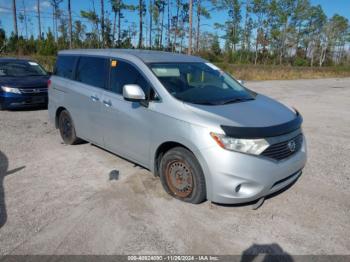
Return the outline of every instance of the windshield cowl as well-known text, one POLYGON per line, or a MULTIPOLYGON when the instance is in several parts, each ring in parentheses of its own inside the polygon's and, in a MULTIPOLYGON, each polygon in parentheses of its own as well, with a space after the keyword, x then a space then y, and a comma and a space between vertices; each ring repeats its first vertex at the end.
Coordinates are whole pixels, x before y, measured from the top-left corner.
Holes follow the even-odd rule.
POLYGON ((183 101, 183 102, 192 104, 205 105, 210 105, 215 106, 220 105, 224 105, 236 103, 251 101, 255 99, 256 98, 252 98, 248 97, 250 98, 236 98, 224 100, 214 101, 199 101, 201 100, 195 101, 183 101))

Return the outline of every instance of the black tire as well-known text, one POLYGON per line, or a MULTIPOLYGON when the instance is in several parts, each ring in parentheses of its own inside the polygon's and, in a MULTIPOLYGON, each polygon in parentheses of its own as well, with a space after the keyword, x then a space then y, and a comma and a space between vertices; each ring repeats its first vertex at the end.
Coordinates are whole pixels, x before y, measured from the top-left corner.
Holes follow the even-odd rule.
POLYGON ((204 174, 199 163, 193 153, 182 147, 176 147, 171 149, 165 153, 161 160, 159 169, 160 179, 165 191, 174 197, 185 202, 196 204, 198 204, 206 200, 206 187, 204 174))
POLYGON ((2 111, 6 109, 5 105, 0 103, 0 111, 2 111))
POLYGON ((63 110, 59 115, 58 125, 60 132, 61 137, 65 144, 72 145, 77 144, 80 140, 76 135, 76 133, 74 125, 71 117, 68 111, 67 110, 63 110))

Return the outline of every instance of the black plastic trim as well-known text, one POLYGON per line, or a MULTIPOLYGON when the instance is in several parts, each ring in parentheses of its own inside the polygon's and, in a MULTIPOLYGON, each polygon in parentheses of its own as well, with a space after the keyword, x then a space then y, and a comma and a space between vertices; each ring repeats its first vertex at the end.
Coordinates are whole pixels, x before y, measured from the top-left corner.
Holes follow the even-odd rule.
POLYGON ((300 128, 303 121, 302 117, 297 110, 296 113, 296 118, 288 122, 282 124, 266 127, 238 127, 221 125, 221 127, 227 136, 237 138, 241 138, 252 139, 272 137, 278 136, 290 133, 300 128))

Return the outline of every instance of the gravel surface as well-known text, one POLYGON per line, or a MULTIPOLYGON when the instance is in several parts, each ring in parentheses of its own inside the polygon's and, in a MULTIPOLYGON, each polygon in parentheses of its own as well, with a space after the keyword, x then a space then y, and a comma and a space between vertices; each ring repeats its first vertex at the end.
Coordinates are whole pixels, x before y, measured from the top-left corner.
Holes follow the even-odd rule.
POLYGON ((270 96, 297 108, 304 117, 304 131, 307 138, 309 153, 308 163, 301 178, 289 189, 267 200, 261 208, 254 211, 249 205, 225 206, 205 202, 199 205, 186 204, 169 197, 163 190, 159 180, 148 171, 88 143, 74 146, 67 146, 62 143, 58 132, 48 120, 46 110, 1 111, 0 117, 0 254, 213 254, 239 254, 248 249, 253 253, 265 248, 274 253, 305 254, 350 254, 350 78, 336 79, 252 82, 246 84, 254 90, 270 96), (120 170, 118 179, 109 180, 112 170, 120 170))

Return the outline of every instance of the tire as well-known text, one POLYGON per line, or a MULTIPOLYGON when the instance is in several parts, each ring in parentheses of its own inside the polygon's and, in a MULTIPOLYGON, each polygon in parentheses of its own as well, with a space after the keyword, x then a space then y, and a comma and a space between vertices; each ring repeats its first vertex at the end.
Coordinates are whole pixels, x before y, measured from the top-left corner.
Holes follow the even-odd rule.
POLYGON ((59 115, 59 118, 58 125, 61 137, 65 144, 72 145, 77 144, 80 140, 76 135, 76 133, 74 125, 71 117, 68 111, 67 110, 63 110, 59 115))
POLYGON ((2 111, 6 109, 5 105, 0 103, 0 111, 2 111))
POLYGON ((192 152, 182 147, 176 147, 166 152, 164 156, 162 157, 159 170, 161 183, 166 192, 175 198, 189 203, 198 204, 206 200, 206 187, 204 175, 199 163, 192 152))

